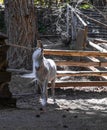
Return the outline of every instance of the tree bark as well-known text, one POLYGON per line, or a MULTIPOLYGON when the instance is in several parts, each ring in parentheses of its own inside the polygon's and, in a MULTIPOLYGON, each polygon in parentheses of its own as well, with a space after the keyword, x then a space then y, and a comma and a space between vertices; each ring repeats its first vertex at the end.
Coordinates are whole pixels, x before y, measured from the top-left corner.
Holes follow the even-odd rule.
POLYGON ((20 46, 25 46, 29 48, 29 49, 25 49, 22 47, 10 47, 9 52, 8 50, 8 55, 9 67, 12 68, 25 68, 29 69, 31 66, 32 60, 31 62, 32 49, 31 51, 30 48, 34 47, 34 43, 36 34, 36 22, 35 15, 34 0, 4 0, 5 4, 5 17, 7 29, 8 40, 7 42, 12 44, 16 44, 20 46))

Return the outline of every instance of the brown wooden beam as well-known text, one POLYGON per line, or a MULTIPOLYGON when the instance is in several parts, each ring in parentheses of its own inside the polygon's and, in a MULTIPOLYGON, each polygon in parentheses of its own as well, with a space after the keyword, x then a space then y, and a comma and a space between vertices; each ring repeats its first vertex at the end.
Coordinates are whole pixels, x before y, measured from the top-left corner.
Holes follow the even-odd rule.
POLYGON ((98 71, 100 72, 96 71, 97 72, 93 71, 57 71, 57 77, 68 76, 107 76, 107 71, 98 71))
POLYGON ((107 53, 106 52, 92 51, 83 51, 69 50, 60 50, 48 49, 44 49, 44 54, 47 55, 51 55, 64 56, 87 56, 100 57, 107 57, 107 53))
POLYGON ((107 66, 107 62, 93 62, 79 61, 81 62, 75 61, 55 61, 56 65, 59 66, 77 66, 81 67, 79 66, 84 67, 92 66, 99 67, 106 67, 107 66))
MULTIPOLYGON (((56 88, 65 87, 99 87, 103 86, 107 87, 107 81, 56 81, 55 86, 56 88)), ((51 86, 50 82, 49 85, 48 83, 49 87, 51 86)))

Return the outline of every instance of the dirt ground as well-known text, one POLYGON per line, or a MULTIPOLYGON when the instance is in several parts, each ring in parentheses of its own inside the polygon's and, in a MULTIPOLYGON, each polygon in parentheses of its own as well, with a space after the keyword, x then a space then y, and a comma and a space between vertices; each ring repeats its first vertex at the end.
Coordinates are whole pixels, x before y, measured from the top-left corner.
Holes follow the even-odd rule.
POLYGON ((56 104, 54 105, 52 100, 51 97, 50 89, 48 90, 49 92, 49 96, 48 100, 47 111, 43 114, 40 109, 41 107, 39 101, 39 97, 37 93, 36 95, 36 90, 35 85, 31 83, 32 79, 27 79, 20 77, 20 75, 13 74, 12 79, 9 85, 10 90, 12 93, 13 97, 17 99, 16 106, 16 108, 4 108, 0 109, 0 130, 107 130, 107 88, 101 87, 97 88, 93 87, 89 88, 78 88, 80 87, 64 89, 65 88, 57 88, 56 91, 56 104))
POLYGON ((47 111, 44 113, 41 112, 40 107, 41 107, 38 99, 39 99, 38 95, 35 92, 35 88, 33 85, 29 85, 30 80, 21 78, 19 75, 14 75, 10 84, 10 89, 13 94, 13 95, 17 100, 17 107, 15 108, 0 109, 0 130, 107 130, 107 89, 103 87, 97 88, 76 88, 62 89, 60 88, 56 89, 56 100, 57 104, 54 105, 52 100, 51 97, 50 88, 49 91, 49 96, 47 108, 47 111))

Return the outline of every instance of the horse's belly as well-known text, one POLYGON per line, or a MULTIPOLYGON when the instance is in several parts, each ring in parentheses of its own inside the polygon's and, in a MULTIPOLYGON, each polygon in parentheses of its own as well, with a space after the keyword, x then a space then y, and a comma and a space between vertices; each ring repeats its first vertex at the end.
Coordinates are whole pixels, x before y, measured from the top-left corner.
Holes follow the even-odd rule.
POLYGON ((54 78, 55 80, 56 74, 56 65, 54 61, 50 59, 46 59, 48 60, 49 72, 49 81, 53 80, 54 78))

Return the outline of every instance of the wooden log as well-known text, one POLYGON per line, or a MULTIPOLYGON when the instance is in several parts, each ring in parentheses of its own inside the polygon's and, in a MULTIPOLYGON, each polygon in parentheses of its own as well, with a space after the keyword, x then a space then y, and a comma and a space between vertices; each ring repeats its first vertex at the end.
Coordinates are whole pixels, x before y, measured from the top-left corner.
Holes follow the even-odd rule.
POLYGON ((92 57, 85 57, 87 58, 93 62, 100 62, 100 60, 96 58, 91 56, 92 57))
POLYGON ((52 50, 48 49, 44 49, 44 54, 47 55, 51 55, 64 56, 87 56, 100 57, 107 57, 107 53, 106 52, 92 51, 83 51, 69 50, 58 50, 50 49, 52 50))
POLYGON ((85 28, 87 25, 83 19, 76 13, 74 8, 68 4, 67 3, 67 7, 69 7, 71 9, 78 19, 82 24, 85 28))
POLYGON ((0 72, 0 82, 9 82, 11 79, 11 73, 9 72, 0 72))
MULTIPOLYGON (((90 41, 89 40, 89 44, 98 50, 102 52, 107 52, 107 50, 103 48, 98 45, 97 45, 94 43, 90 41)), ((90 69, 94 71, 95 70, 99 72, 101 70, 96 69, 98 68, 92 67, 87 67, 90 69)), ((107 80, 107 76, 106 75, 102 75, 102 79, 103 77, 106 81, 107 80)), ((102 62, 102 67, 104 65, 102 62)), ((105 59, 106 61, 106 56, 105 59)))
POLYGON ((87 25, 83 19, 75 12, 74 12, 78 19, 83 25, 85 27, 87 27, 87 25))
POLYGON ((57 77, 68 76, 107 76, 107 71, 57 71, 57 77))
POLYGON ((94 39, 94 42, 97 43, 107 43, 107 40, 99 39, 94 39))
MULTIPOLYGON (((55 86, 55 88, 68 87, 99 87, 103 86, 107 87, 107 81, 56 81, 55 86)), ((51 85, 49 82, 48 86, 51 87, 51 85)))
POLYGON ((101 26, 105 26, 103 27, 107 28, 107 25, 97 20, 86 15, 77 10, 76 11, 77 13, 86 18, 91 20, 97 24, 101 26))
POLYGON ((107 50, 107 43, 100 43, 100 46, 105 49, 107 50))
POLYGON ((98 45, 97 45, 94 43, 90 41, 89 40, 89 45, 102 52, 107 52, 107 50, 103 48, 98 45))
MULTIPOLYGON (((100 70, 93 66, 86 67, 90 70, 93 71, 98 71, 99 73, 100 70)), ((91 61, 96 62, 100 62, 100 60, 94 57, 86 57, 89 58, 91 61)), ((105 80, 107 80, 107 76, 103 76, 101 77, 105 80)), ((101 66, 104 67, 103 65, 105 64, 101 63, 101 66)))
MULTIPOLYGON (((100 70, 92 66, 88 67, 89 70, 100 72, 100 70)), ((107 80, 107 76, 103 76, 101 77, 105 80, 107 80)))

